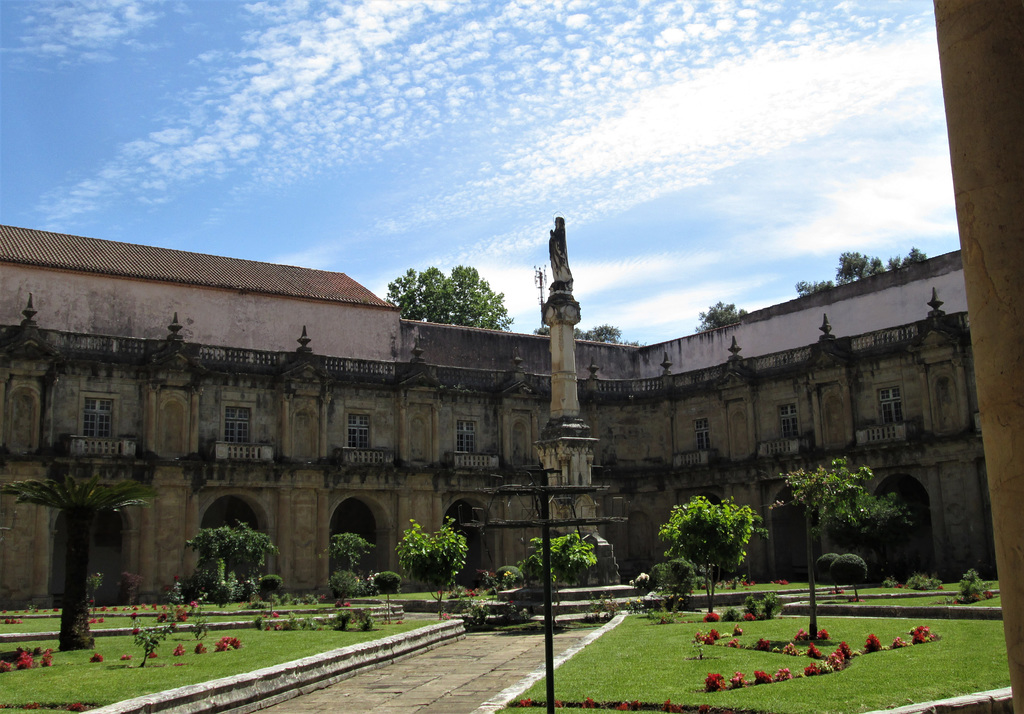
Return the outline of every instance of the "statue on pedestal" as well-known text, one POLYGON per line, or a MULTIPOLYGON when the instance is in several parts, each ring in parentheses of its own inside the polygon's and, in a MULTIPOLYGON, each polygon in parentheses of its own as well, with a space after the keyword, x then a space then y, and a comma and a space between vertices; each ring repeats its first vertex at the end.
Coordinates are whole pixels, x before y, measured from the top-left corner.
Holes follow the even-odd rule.
POLYGON ((552 282, 550 288, 550 293, 563 292, 572 293, 573 280, 568 261, 564 217, 555 217, 555 229, 550 231, 549 246, 549 252, 552 275, 552 282))

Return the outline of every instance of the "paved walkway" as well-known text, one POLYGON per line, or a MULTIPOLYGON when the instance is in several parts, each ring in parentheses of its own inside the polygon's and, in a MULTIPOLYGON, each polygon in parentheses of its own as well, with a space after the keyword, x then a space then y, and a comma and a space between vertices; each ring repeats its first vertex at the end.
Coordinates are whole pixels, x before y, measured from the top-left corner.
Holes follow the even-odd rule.
MULTIPOLYGON (((544 634, 512 635, 488 633, 470 633, 463 639, 350 678, 337 684, 262 710, 270 714, 382 714, 396 712, 426 714, 471 714, 491 698, 528 675, 544 663, 544 634)), ((556 657, 594 631, 577 630, 555 634, 554 649, 556 657)))

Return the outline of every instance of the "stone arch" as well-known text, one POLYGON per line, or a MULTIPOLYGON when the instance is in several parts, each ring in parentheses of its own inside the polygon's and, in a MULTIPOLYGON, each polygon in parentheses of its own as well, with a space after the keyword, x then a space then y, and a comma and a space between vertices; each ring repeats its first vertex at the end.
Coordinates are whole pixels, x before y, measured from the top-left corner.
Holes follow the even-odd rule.
POLYGON ((11 390, 8 397, 9 405, 7 424, 6 443, 9 450, 14 453, 31 453, 36 451, 39 447, 40 404, 41 400, 39 391, 35 386, 21 385, 11 390))
POLYGON ((318 417, 314 410, 308 407, 303 407, 296 411, 292 417, 292 432, 291 437, 292 457, 299 460, 307 461, 316 459, 318 455, 319 439, 319 428, 318 417))
POLYGON ((161 457, 172 458, 186 455, 188 451, 187 425, 188 404, 180 394, 164 394, 161 400, 159 412, 159 431, 157 437, 157 449, 161 457))
MULTIPOLYGON (((335 507, 330 520, 330 537, 342 533, 355 533, 376 547, 372 549, 360 559, 356 565, 356 572, 374 572, 382 567, 381 563, 387 562, 379 552, 383 539, 380 534, 379 521, 372 507, 361 498, 349 497, 344 499, 335 507)), ((346 563, 330 558, 330 572, 346 567, 346 563)))
POLYGON ((482 508, 482 504, 475 505, 464 499, 457 499, 445 511, 445 520, 451 517, 455 522, 454 529, 466 537, 468 548, 465 564, 456 579, 457 584, 467 587, 474 587, 478 580, 478 571, 484 568, 484 544, 480 529, 463 525, 477 520, 473 513, 473 508, 482 508))
POLYGON ((894 547, 888 555, 889 565, 904 577, 916 571, 931 571, 935 564, 932 521, 929 495, 925 486, 916 478, 907 474, 894 474, 883 479, 875 490, 875 495, 880 496, 896 492, 910 507, 912 517, 916 525, 908 543, 894 547))
MULTIPOLYGON (((769 511, 768 525, 774 565, 774 579, 806 580, 808 576, 807 549, 806 545, 807 529, 805 512, 803 508, 795 505, 776 506, 769 511)), ((792 493, 788 486, 778 492, 771 501, 789 503, 792 499, 792 493)))
POLYGON ((269 524, 264 512, 259 504, 245 496, 234 494, 224 494, 213 498, 203 510, 200 522, 200 528, 215 528, 227 525, 232 526, 239 522, 245 523, 254 529, 266 532, 269 524))
MULTIPOLYGON (((97 513, 89 533, 90 547, 88 572, 102 574, 101 586, 94 593, 95 604, 100 606, 118 604, 120 574, 130 568, 125 561, 124 534, 129 528, 125 518, 120 512, 105 511, 97 513)), ((57 511, 52 523, 53 541, 51 567, 50 590, 55 603, 62 602, 66 567, 66 556, 68 535, 65 514, 57 511)))

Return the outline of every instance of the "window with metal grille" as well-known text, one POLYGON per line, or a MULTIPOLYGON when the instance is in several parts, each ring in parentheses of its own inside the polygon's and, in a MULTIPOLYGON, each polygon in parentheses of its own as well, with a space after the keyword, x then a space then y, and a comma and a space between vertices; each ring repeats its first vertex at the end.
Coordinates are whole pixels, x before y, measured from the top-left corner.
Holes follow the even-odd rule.
POLYGON ((779 412, 781 427, 782 438, 797 438, 799 434, 799 426, 796 405, 794 404, 779 405, 779 412))
POLYGON ((702 451, 710 449, 710 438, 709 423, 707 418, 703 418, 694 420, 695 442, 697 450, 702 451))
POLYGON ((250 408, 246 407, 235 407, 229 406, 225 407, 224 418, 224 441, 234 443, 247 443, 250 439, 249 435, 250 431, 250 408))
POLYGON ((83 416, 83 435, 89 437, 109 438, 112 434, 112 411, 113 401, 109 399, 85 398, 83 416))
POLYGON ((457 421, 456 440, 456 452, 475 453, 476 449, 475 436, 475 421, 457 421))
POLYGON ((882 424, 895 423, 903 422, 901 393, 899 387, 892 387, 879 390, 879 400, 881 411, 882 424))
POLYGON ((364 449, 369 448, 369 428, 370 420, 368 415, 364 414, 348 414, 348 447, 353 448, 360 448, 364 449))

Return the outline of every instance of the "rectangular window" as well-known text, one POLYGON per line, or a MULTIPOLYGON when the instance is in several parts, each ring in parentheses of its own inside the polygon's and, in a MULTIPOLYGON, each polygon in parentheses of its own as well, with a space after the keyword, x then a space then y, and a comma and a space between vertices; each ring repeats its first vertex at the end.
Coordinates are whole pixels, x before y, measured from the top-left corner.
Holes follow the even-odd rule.
POLYGON ((250 408, 246 407, 235 407, 229 406, 225 407, 224 434, 224 441, 232 443, 248 443, 250 440, 250 408))
POLYGON ((899 387, 892 387, 879 390, 879 399, 883 424, 895 423, 899 423, 903 421, 901 394, 899 387))
POLYGON ((361 414, 348 414, 348 437, 347 442, 349 448, 355 448, 368 449, 370 444, 369 435, 369 415, 361 414))
POLYGON ((456 444, 456 452, 472 453, 476 453, 475 430, 475 422, 469 421, 457 421, 456 444))
POLYGON ((799 435, 799 427, 796 404, 786 404, 779 407, 779 412, 781 427, 782 438, 797 438, 799 435))
POLYGON ((710 449, 710 438, 709 423, 707 418, 703 418, 694 420, 695 442, 697 451, 705 451, 710 449))
POLYGON ((109 438, 112 434, 112 411, 113 401, 109 399, 85 398, 84 402, 83 425, 83 435, 89 437, 109 438))

